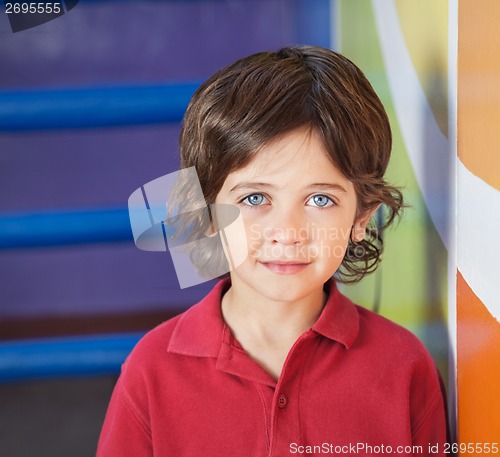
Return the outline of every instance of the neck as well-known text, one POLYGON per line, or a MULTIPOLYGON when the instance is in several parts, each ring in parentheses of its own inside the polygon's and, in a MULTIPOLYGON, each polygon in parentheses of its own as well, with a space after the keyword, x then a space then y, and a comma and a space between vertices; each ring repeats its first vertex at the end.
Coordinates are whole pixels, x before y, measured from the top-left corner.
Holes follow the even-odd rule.
POLYGON ((257 294, 245 284, 236 283, 232 285, 223 297, 222 302, 222 311, 224 319, 238 341, 252 340, 255 344, 270 346, 291 345, 302 333, 310 328, 316 321, 321 313, 327 297, 322 288, 294 302, 272 300, 260 294, 257 294))

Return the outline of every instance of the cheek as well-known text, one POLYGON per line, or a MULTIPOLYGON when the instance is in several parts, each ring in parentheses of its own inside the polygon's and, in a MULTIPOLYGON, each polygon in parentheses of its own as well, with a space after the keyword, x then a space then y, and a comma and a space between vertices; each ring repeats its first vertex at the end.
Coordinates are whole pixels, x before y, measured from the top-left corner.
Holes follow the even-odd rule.
POLYGON ((266 229, 261 225, 253 222, 253 223, 247 222, 249 223, 245 223, 246 240, 248 248, 248 254, 251 256, 256 256, 257 253, 261 248, 265 242, 266 238, 266 229))
POLYGON ((344 214, 344 212, 338 211, 336 212, 317 216, 311 225, 311 229, 310 232, 313 239, 326 244, 345 243, 350 238, 352 227, 352 221, 349 214, 344 214))
POLYGON ((329 224, 316 225, 310 234, 311 238, 310 247, 310 251, 311 255, 325 263, 334 265, 341 262, 345 255, 351 232, 351 226, 347 223, 339 223, 339 219, 331 220, 329 224))
POLYGON ((346 242, 349 238, 351 232, 351 228, 352 227, 333 223, 328 225, 314 226, 311 232, 311 238, 319 243, 326 244, 341 244, 346 242))

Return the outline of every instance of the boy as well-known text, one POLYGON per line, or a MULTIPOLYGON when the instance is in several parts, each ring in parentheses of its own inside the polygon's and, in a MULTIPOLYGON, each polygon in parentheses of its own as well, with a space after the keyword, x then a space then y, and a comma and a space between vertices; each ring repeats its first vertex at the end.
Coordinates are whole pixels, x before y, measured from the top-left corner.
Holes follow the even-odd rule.
POLYGON ((429 445, 437 446, 442 456, 446 433, 445 409, 438 376, 433 361, 421 343, 403 328, 349 301, 338 290, 336 282, 355 282, 378 267, 382 246, 375 230, 368 229, 371 217, 381 204, 387 206, 387 227, 403 207, 401 192, 383 181, 391 150, 391 131, 385 111, 366 78, 352 62, 337 53, 322 48, 302 46, 255 54, 236 62, 215 74, 196 91, 186 113, 180 140, 182 168, 195 167, 207 204, 235 205, 239 208, 244 224, 248 256, 198 304, 148 333, 138 344, 125 363, 111 401, 98 446, 98 456, 284 456, 294 454, 347 454, 370 455, 374 453, 427 454, 429 445))

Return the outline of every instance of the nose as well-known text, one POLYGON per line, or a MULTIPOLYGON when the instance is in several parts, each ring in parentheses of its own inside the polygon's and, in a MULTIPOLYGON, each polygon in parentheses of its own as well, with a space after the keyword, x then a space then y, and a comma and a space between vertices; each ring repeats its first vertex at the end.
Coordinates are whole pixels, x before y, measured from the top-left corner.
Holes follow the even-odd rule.
POLYGON ((292 245, 300 245, 307 242, 309 235, 309 229, 307 219, 302 211, 293 208, 288 209, 284 208, 282 211, 276 212, 271 222, 270 231, 271 240, 273 244, 292 245))

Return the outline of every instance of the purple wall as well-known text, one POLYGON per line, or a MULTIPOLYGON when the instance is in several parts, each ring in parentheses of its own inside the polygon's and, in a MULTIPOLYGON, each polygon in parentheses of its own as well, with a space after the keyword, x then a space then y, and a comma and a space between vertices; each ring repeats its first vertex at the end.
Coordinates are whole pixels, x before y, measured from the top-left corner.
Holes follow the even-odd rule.
MULTIPOLYGON (((83 2, 62 17, 32 29, 12 34, 5 14, 0 15, 0 90, 27 87, 63 87, 194 80, 202 80, 224 65, 247 54, 304 41, 297 14, 299 1, 282 0, 213 1, 118 2, 83 2)), ((137 187, 177 168, 179 125, 68 131, 0 134, 0 213, 49 209, 92 208, 126 205, 128 197, 137 187)), ((131 243, 0 251, 0 318, 94 314, 186 307, 207 292, 208 284, 180 291, 169 254, 141 252, 131 243)))

